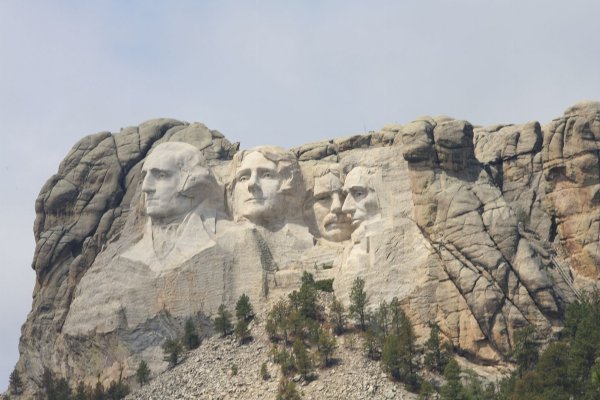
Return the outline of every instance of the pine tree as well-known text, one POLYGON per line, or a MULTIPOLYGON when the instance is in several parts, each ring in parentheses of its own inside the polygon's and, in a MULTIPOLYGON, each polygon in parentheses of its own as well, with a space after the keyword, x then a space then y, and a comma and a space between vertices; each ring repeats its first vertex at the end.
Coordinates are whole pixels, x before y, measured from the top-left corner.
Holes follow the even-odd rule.
POLYGON ((286 344, 288 341, 288 321, 291 311, 291 307, 285 299, 280 299, 269 312, 267 316, 266 329, 272 339, 276 339, 280 334, 286 344))
POLYGON ((98 378, 93 394, 92 400, 105 400, 105 394, 104 387, 100 381, 100 377, 98 375, 98 378))
POLYGON ((538 361, 539 353, 539 344, 535 338, 535 329, 530 325, 516 331, 513 349, 513 356, 517 365, 517 372, 519 377, 522 377, 525 372, 533 369, 538 361))
POLYGON ((122 399, 129 394, 130 389, 120 378, 118 382, 112 381, 109 386, 108 390, 106 392, 106 396, 107 400, 118 400, 122 399))
POLYGON ((23 389, 23 383, 19 373, 17 369, 15 368, 12 372, 9 377, 9 389, 11 393, 18 395, 22 393, 23 389))
POLYGON ((185 323, 184 330, 184 335, 183 340, 185 347, 189 350, 196 349, 200 344, 200 338, 197 331, 196 327, 192 318, 188 318, 185 323))
POLYGON ((176 366, 179 360, 179 357, 183 351, 183 346, 179 340, 171 339, 167 339, 164 343, 162 347, 165 355, 164 361, 168 361, 171 367, 176 366))
POLYGON ((331 357, 336 347, 336 340, 328 331, 321 330, 319 335, 317 347, 318 347, 318 351, 323 361, 324 366, 327 367, 331 365, 332 358, 331 357))
POLYGON ((267 380, 269 380, 271 376, 270 375, 265 362, 263 362, 260 369, 260 374, 262 379, 266 381, 267 380))
POLYGON ((313 320, 317 320, 320 318, 321 308, 318 303, 318 295, 316 286, 313 275, 305 271, 302 277, 300 289, 298 293, 299 303, 299 311, 303 318, 313 320))
POLYGON ((296 338, 304 338, 305 334, 305 329, 307 326, 307 321, 301 313, 300 311, 295 310, 290 313, 285 323, 289 330, 291 335, 296 338))
POLYGON ((238 300, 235 308, 236 314, 236 318, 238 321, 241 320, 248 322, 251 320, 254 315, 254 311, 249 298, 246 294, 242 294, 238 300))
POLYGON ((70 400, 72 394, 71 389, 68 382, 65 378, 60 378, 55 382, 54 393, 54 399, 59 400, 70 400))
POLYGON ((140 361, 140 362, 136 371, 136 378, 141 387, 142 386, 149 382, 151 371, 147 364, 144 360, 140 361))
POLYGON ((330 322, 333 326, 334 331, 337 336, 343 333, 346 327, 346 320, 345 309, 343 305, 334 295, 331 305, 330 310, 329 318, 330 322))
POLYGON ((389 306, 390 321, 391 327, 391 331, 397 335, 400 335, 402 321, 403 311, 400 305, 400 303, 397 297, 394 297, 390 303, 389 306))
POLYGON ((278 390, 276 398, 278 400, 301 400, 301 397, 294 382, 290 381, 283 375, 278 386, 278 390))
POLYGON ((251 337, 250 333, 249 326, 245 319, 241 319, 236 322, 235 329, 234 328, 236 338, 237 338, 240 344, 242 344, 248 341, 251 337))
POLYGON ((446 383, 441 388, 440 395, 440 400, 467 400, 464 392, 464 388, 460 380, 460 368, 456 360, 452 359, 448 363, 444 371, 444 378, 446 379, 446 383))
POLYGON ((294 357, 294 364, 295 368, 302 376, 306 380, 309 378, 313 370, 313 365, 305 344, 300 340, 296 339, 293 344, 292 349, 294 357))
POLYGON ((389 373, 394 379, 399 380, 401 379, 401 374, 402 362, 401 358, 400 337, 394 334, 387 337, 384 343, 382 354, 382 362, 385 371, 389 373))
POLYGON ((383 339, 388 335, 389 326, 390 322, 390 316, 388 304, 384 301, 382 301, 377 311, 375 316, 378 329, 379 333, 381 334, 383 339))
POLYGON ((48 400, 56 400, 55 387, 55 378, 53 373, 48 367, 44 367, 42 378, 42 389, 48 400))
MULTIPOLYGON (((418 400, 432 400, 436 398, 435 395, 435 389, 433 385, 428 381, 423 381, 420 388, 418 400)), ((488 398, 491 400, 492 398, 493 397, 488 398)))
POLYGON ((89 400, 93 398, 93 392, 92 388, 87 385, 82 381, 79 381, 79 382, 76 389, 74 400, 89 400))
POLYGON ((377 325, 371 316, 369 318, 369 322, 367 325, 366 331, 362 334, 363 340, 363 346, 368 358, 372 360, 377 360, 381 357, 382 343, 382 336, 379 334, 377 325))
POLYGON ((484 385, 480 379, 473 370, 468 369, 464 372, 466 372, 466 383, 464 386, 464 394, 465 398, 469 400, 488 399, 493 399, 495 395, 494 385, 484 385))
POLYGON ((411 323, 402 310, 398 314, 399 334, 393 333, 386 338, 383 345, 382 356, 382 362, 386 371, 395 379, 404 382, 410 389, 415 390, 418 388, 419 380, 417 373, 418 368, 416 360, 417 359, 416 344, 416 337, 411 323))
POLYGON ((365 282, 362 278, 358 277, 354 281, 351 289, 350 296, 350 306, 349 311, 351 316, 355 318, 363 331, 366 329, 366 308, 368 301, 367 295, 364 290, 365 282))
POLYGON ((401 356, 403 368, 403 372, 402 381, 414 390, 418 387, 418 379, 417 372, 418 368, 417 361, 416 336, 411 322, 406 315, 404 311, 400 310, 400 320, 401 322, 399 339, 400 337, 401 356))
POLYGON ((277 361, 280 365, 281 371, 284 376, 287 376, 293 372, 295 368, 293 356, 286 350, 285 345, 277 355, 277 361))
POLYGON ((230 334, 233 328, 231 320, 232 317, 230 312, 226 308, 224 304, 221 304, 218 309, 217 316, 214 321, 214 326, 216 331, 218 332, 224 337, 230 334))
POLYGON ((425 352, 424 363, 427 369, 441 373, 444 369, 449 359, 448 353, 444 351, 441 345, 439 324, 433 323, 430 328, 430 335, 425 345, 425 352))

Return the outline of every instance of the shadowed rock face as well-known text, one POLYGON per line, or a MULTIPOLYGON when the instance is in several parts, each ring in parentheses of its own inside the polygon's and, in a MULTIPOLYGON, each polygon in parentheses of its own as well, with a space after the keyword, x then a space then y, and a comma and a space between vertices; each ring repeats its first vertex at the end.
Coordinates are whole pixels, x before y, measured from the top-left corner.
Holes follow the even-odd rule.
MULTIPOLYGON (((77 350, 80 346, 86 349, 112 340, 106 336, 65 338, 61 333, 77 287, 81 279, 108 243, 125 235, 131 241, 142 236, 143 218, 137 203, 132 205, 132 199, 139 195, 138 191, 142 161, 152 147, 162 142, 184 140, 202 150, 207 159, 229 159, 237 149, 237 145, 231 145, 218 131, 211 131, 201 124, 190 124, 168 119, 160 119, 146 122, 137 127, 127 128, 116 134, 104 132, 88 136, 75 145, 60 165, 58 171, 43 187, 36 201, 36 219, 34 227, 36 246, 33 263, 37 278, 33 296, 32 310, 23 328, 20 344, 21 357, 18 365, 31 377, 38 378, 46 365, 66 376, 73 374, 73 368, 85 365, 84 359, 92 354, 77 350), (73 354, 79 353, 80 365, 66 361, 69 351, 73 354), (128 217, 133 217, 135 228, 131 231, 124 230, 128 217)), ((100 345, 98 359, 109 360, 119 357, 100 345)))
POLYGON ((571 266, 580 274, 593 280, 597 279, 600 266, 600 117, 600 104, 595 102, 588 102, 578 104, 568 109, 562 118, 558 118, 545 127, 544 145, 542 153, 543 171, 546 184, 546 205, 550 213, 555 217, 559 240, 566 253, 571 266))
POLYGON ((181 335, 185 319, 192 317, 202 324, 203 334, 211 334, 207 319, 222 302, 232 308, 240 294, 247 293, 261 310, 299 286, 303 271, 314 273, 316 279, 333 279, 337 297, 346 302, 353 279, 363 277, 372 307, 398 296, 421 336, 427 335, 429 323, 436 321, 457 352, 483 362, 495 363, 510 354, 515 330, 530 324, 548 336, 559 325, 566 304, 575 298, 574 287, 587 288, 596 285, 599 260, 600 182, 600 103, 582 103, 568 109, 564 116, 543 127, 538 123, 481 127, 446 117, 425 117, 405 125, 389 126, 378 132, 310 144, 289 151, 269 146, 238 152, 238 146, 203 125, 163 119, 150 121, 114 134, 104 132, 89 136, 78 142, 40 192, 36 205, 34 268, 37 278, 32 308, 21 337, 19 369, 29 380, 29 394, 35 391, 45 366, 72 380, 112 380, 122 371, 130 377, 142 358, 157 372, 166 367, 160 347, 165 339, 181 335), (188 151, 195 161, 188 167, 175 155, 188 151), (553 260, 554 254, 568 270, 558 270, 553 260))
POLYGON ((504 354, 510 351, 513 331, 528 324, 534 324, 538 329, 547 331, 559 316, 563 301, 553 289, 551 276, 544 271, 547 266, 536 256, 529 241, 520 235, 515 213, 504 198, 501 191, 475 157, 472 126, 464 121, 436 120, 432 118, 410 124, 403 129, 403 138, 408 145, 403 156, 408 160, 415 207, 416 222, 437 253, 442 267, 464 300, 482 332, 496 350, 504 354))

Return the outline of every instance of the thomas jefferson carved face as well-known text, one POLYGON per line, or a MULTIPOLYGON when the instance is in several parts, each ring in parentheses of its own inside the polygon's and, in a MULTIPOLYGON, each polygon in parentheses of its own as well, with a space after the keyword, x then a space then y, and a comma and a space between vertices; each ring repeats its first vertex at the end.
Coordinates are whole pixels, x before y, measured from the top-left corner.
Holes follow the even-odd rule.
POLYGON ((313 191, 313 201, 312 205, 318 229, 320 234, 324 239, 336 242, 344 241, 349 239, 352 230, 351 225, 351 221, 347 213, 342 211, 342 206, 345 200, 345 196, 339 176, 330 171, 324 175, 316 178, 313 191))
POLYGON ((355 167, 350 171, 346 177, 344 185, 344 190, 347 194, 346 198, 342 207, 342 211, 350 214, 352 221, 352 228, 356 229, 364 222, 378 218, 380 212, 378 199, 373 186, 372 180, 374 174, 366 168, 362 167, 355 167))
MULTIPOLYGON (((211 185, 216 183, 208 169, 199 165, 203 158, 199 150, 193 146, 185 143, 173 142, 159 145, 147 158, 142 168, 143 179, 142 191, 145 195, 146 213, 151 217, 153 222, 170 223, 185 215, 201 202, 198 195, 199 187, 214 189, 211 185)), ((212 195, 205 192, 204 197, 212 195)))
POLYGON ((281 212, 280 207, 281 197, 280 192, 281 178, 276 163, 268 159, 260 151, 254 151, 245 155, 235 174, 235 185, 233 194, 234 202, 234 213, 237 219, 243 218, 260 225, 276 216, 272 214, 281 212))

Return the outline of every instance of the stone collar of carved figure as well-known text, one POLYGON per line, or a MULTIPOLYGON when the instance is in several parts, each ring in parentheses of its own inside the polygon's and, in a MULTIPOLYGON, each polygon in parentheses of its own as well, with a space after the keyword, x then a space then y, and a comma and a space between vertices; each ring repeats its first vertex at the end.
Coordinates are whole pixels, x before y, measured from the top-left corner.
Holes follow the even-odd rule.
POLYGON ((344 185, 344 190, 347 194, 342 209, 343 212, 350 214, 352 222, 352 228, 355 230, 365 222, 380 218, 380 210, 378 198, 373 186, 372 180, 373 174, 367 169, 363 167, 356 167, 350 171, 346 177, 344 185))
POLYGON ((157 274, 161 274, 177 268, 204 250, 216 245, 214 236, 210 234, 214 224, 214 219, 205 221, 202 215, 195 210, 185 215, 181 222, 165 225, 157 225, 151 221, 147 221, 142 239, 122 254, 124 258, 139 262, 146 265, 157 274))
POLYGON ((281 200, 280 190, 281 178, 279 175, 276 163, 268 159, 261 153, 257 151, 253 151, 246 155, 237 169, 235 173, 235 185, 233 193, 234 205, 234 213, 237 219, 246 219, 258 225, 266 225, 271 221, 281 216, 281 200))
POLYGON ((324 239, 335 242, 340 242, 349 239, 352 230, 351 221, 348 214, 342 211, 342 206, 345 199, 345 195, 339 177, 330 171, 323 176, 316 178, 313 191, 313 202, 312 206, 319 232, 324 239))

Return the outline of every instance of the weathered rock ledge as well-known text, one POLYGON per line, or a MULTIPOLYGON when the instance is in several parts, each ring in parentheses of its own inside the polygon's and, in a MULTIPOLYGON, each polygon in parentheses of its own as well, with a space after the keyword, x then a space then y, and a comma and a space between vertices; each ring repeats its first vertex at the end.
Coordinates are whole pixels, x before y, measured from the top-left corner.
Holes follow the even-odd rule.
MULTIPOLYGON (((437 322, 456 353, 483 365, 500 365, 508 359, 516 330, 529 324, 548 338, 560 328, 565 307, 583 291, 597 286, 600 263, 600 102, 582 102, 567 109, 564 114, 544 126, 538 122, 482 127, 446 117, 422 117, 410 123, 385 127, 382 131, 313 143, 288 151, 272 147, 241 151, 221 134, 202 125, 160 118, 115 133, 103 132, 88 136, 75 145, 42 189, 36 203, 36 248, 32 265, 36 272, 32 309, 22 330, 18 369, 27 380, 28 396, 37 390, 44 367, 72 380, 110 381, 124 364, 126 377, 132 375, 140 359, 147 360, 155 372, 166 369, 160 346, 165 339, 181 335, 184 320, 190 316, 205 324, 221 302, 231 307, 242 292, 264 309, 281 296, 298 287, 303 270, 311 272, 318 279, 334 279, 335 292, 345 303, 350 285, 357 276, 364 277, 372 306, 398 296, 421 337, 428 333, 430 322, 437 322), (164 204, 189 204, 183 217, 167 226, 161 223, 166 209, 156 209, 158 192, 172 199, 164 204), (176 165, 176 169, 161 176, 159 165, 176 165), (173 188, 169 193, 158 181, 169 178, 173 188), (184 142, 187 146, 164 147, 164 143, 184 142), (186 151, 193 156, 174 162, 186 151), (165 148, 182 148, 171 155, 165 148)), ((218 398, 217 382, 228 382, 227 371, 208 370, 211 359, 230 357, 241 365, 250 364, 252 356, 269 350, 260 336, 250 347, 238 347, 211 338, 181 366, 156 379, 155 384, 180 399, 208 388, 207 378, 212 375, 210 394, 218 398)), ((373 399, 393 389, 378 369, 351 358, 334 372, 327 370, 319 380, 303 388, 309 397, 332 387, 339 398, 354 398, 341 389, 346 382, 354 393, 369 389, 360 382, 378 382, 373 399), (354 368, 374 376, 364 380, 351 374, 354 368)), ((234 398, 262 398, 276 383, 257 384, 257 366, 231 379, 225 390, 234 398)))

